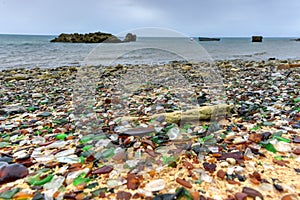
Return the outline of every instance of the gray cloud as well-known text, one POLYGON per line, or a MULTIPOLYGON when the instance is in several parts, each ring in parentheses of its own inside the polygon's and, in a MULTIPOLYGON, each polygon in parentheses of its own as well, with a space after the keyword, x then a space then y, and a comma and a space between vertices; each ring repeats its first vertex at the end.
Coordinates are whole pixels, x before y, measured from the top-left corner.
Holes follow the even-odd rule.
POLYGON ((139 27, 164 27, 174 29, 190 36, 206 35, 217 36, 248 36, 254 34, 262 34, 268 36, 295 36, 300 35, 300 4, 299 0, 194 0, 183 1, 179 0, 114 0, 110 1, 96 0, 88 0, 84 1, 76 0, 0 0, 0 33, 23 33, 46 34, 57 34, 61 32, 80 32, 103 31, 117 33, 139 27))

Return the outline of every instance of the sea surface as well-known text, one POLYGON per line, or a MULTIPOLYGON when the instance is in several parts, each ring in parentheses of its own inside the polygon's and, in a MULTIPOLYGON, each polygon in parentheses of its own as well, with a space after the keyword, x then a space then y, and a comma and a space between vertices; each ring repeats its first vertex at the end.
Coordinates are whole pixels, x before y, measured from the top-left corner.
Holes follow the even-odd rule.
POLYGON ((250 60, 266 60, 270 58, 283 59, 300 59, 300 42, 293 41, 294 38, 264 38, 262 43, 252 43, 250 38, 221 38, 221 41, 210 41, 200 42, 195 38, 152 38, 138 37, 136 42, 113 44, 60 43, 49 43, 55 36, 14 35, 0 35, 0 70, 11 68, 17 68, 21 67, 30 68, 39 67, 43 68, 63 66, 76 66, 86 64, 96 64, 91 61, 96 57, 99 64, 108 63, 118 64, 165 63, 177 60, 188 60, 193 57, 203 57, 209 60, 231 60, 235 59, 250 60))

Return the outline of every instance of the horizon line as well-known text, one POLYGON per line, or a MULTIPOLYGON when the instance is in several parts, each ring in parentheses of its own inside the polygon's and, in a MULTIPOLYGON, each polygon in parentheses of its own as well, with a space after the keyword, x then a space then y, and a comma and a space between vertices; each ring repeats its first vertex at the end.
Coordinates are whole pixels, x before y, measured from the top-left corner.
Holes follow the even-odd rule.
MULTIPOLYGON (((193 38, 202 37, 221 38, 246 38, 254 36, 262 36, 266 38, 300 38, 300 36, 294 36, 290 35, 284 36, 278 36, 272 35, 274 36, 267 35, 265 36, 261 34, 250 34, 246 36, 244 35, 236 35, 232 36, 224 35, 207 35, 189 36, 182 36, 182 38, 193 38)), ((44 33, 0 33, 0 35, 6 35, 25 36, 57 36, 62 33, 57 34, 53 34, 49 33, 48 34, 44 33)), ((175 37, 173 36, 140 36, 136 35, 139 37, 175 37)), ((86 32, 84 33, 78 33, 80 34, 95 33, 93 32, 86 32)), ((75 32, 69 33, 65 32, 67 34, 68 34, 77 33, 75 32)), ((124 37, 122 36, 116 36, 119 37, 124 37)), ((105 32, 104 32, 102 33, 107 33, 105 32)), ((115 34, 111 33, 112 34, 114 35, 115 34)), ((99 32, 101 32, 100 30, 99 32)))

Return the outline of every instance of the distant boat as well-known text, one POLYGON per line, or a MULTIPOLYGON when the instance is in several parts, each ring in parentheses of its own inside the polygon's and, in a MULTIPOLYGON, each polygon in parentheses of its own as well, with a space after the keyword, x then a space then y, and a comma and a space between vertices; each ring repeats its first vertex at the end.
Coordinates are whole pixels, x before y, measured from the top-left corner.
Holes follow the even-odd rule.
POLYGON ((200 40, 198 41, 220 41, 220 38, 214 38, 202 37, 197 38, 200 40))

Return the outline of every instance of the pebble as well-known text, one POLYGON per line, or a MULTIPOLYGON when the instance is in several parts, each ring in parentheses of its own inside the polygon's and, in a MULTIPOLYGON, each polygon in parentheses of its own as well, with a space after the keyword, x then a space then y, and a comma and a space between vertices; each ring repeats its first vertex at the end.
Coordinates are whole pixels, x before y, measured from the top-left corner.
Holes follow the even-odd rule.
POLYGON ((122 191, 118 191, 116 198, 118 200, 127 200, 131 199, 132 194, 128 192, 122 191))
POLYGON ((139 128, 135 128, 129 129, 124 131, 123 134, 135 136, 144 136, 149 134, 150 133, 154 133, 155 131, 156 130, 152 127, 141 127, 139 128))
POLYGON ((73 180, 79 176, 79 175, 83 173, 88 174, 90 170, 89 168, 84 168, 84 169, 68 173, 67 178, 66 176, 66 181, 65 181, 68 185, 73 183, 73 180))
POLYGON ((93 171, 92 170, 92 174, 97 174, 97 175, 110 173, 114 168, 112 167, 114 166, 104 166, 100 168, 93 171))
POLYGON ((285 142, 281 141, 277 142, 274 142, 273 145, 277 151, 282 152, 290 152, 292 151, 292 147, 290 143, 285 142))
POLYGON ((254 156, 254 155, 251 150, 250 148, 246 148, 244 155, 248 157, 249 158, 253 158, 254 156))
POLYGON ((300 148, 297 148, 293 150, 293 153, 296 155, 300 155, 300 148))
POLYGON ((218 169, 217 176, 218 177, 222 179, 224 179, 226 175, 226 174, 221 168, 219 171, 218 169))
POLYGON ((3 161, 0 161, 0 170, 3 166, 4 167, 8 166, 8 163, 3 161))
POLYGON ((178 138, 179 136, 180 131, 178 127, 174 126, 176 127, 174 127, 169 130, 168 130, 167 134, 170 140, 174 140, 178 138))
POLYGON ((34 98, 39 98, 43 97, 43 94, 39 93, 33 93, 32 96, 34 98))
POLYGON ((296 135, 293 140, 294 143, 300 143, 300 136, 298 136, 296 135))
POLYGON ((238 137, 234 138, 233 142, 232 140, 233 144, 238 144, 245 143, 247 140, 242 137, 238 137))
POLYGON ((46 190, 53 189, 58 190, 62 185, 65 179, 65 177, 61 176, 59 176, 55 175, 50 182, 47 183, 43 185, 43 188, 46 190))
POLYGON ((211 164, 207 162, 205 162, 204 161, 203 166, 205 170, 211 172, 209 173, 213 173, 216 169, 216 164, 213 163, 211 164))
POLYGON ((52 115, 50 112, 44 112, 37 114, 36 117, 48 117, 52 115))
POLYGON ((220 166, 223 168, 227 168, 229 165, 229 163, 225 161, 224 161, 220 163, 220 166))
POLYGON ((56 154, 55 155, 56 158, 66 156, 73 155, 75 152, 75 148, 73 148, 63 151, 60 152, 56 154))
POLYGON ((286 194, 288 195, 284 195, 281 199, 282 200, 298 200, 298 197, 294 194, 286 194))
POLYGON ((203 170, 201 173, 200 179, 208 183, 211 183, 213 180, 213 178, 205 172, 203 170))
POLYGON ((79 163, 80 162, 80 158, 78 157, 76 156, 78 155, 68 155, 70 156, 66 156, 58 157, 56 158, 57 162, 71 164, 75 163, 79 163))
POLYGON ((0 170, 0 184, 4 184, 5 183, 10 182, 26 177, 29 173, 28 169, 22 165, 18 164, 9 164, 11 165, 3 166, 0 170))
POLYGON ((247 197, 248 195, 244 193, 239 192, 235 194, 235 196, 236 200, 247 200, 247 197))
POLYGON ((12 115, 19 114, 26 112, 26 109, 22 106, 10 106, 5 108, 4 108, 0 110, 0 114, 12 115))
POLYGON ((5 156, 1 156, 0 158, 0 162, 12 163, 13 162, 13 158, 11 157, 5 156))
POLYGON ((163 190, 165 187, 165 181, 162 179, 158 179, 156 180, 150 181, 150 182, 146 184, 144 189, 152 192, 157 191, 163 190))
POLYGON ((233 158, 227 158, 226 160, 229 164, 234 165, 236 164, 236 160, 233 158))
POLYGON ((192 188, 193 186, 187 181, 183 179, 177 177, 176 180, 177 183, 187 188, 192 188))
POLYGON ((248 187, 243 187, 243 188, 242 192, 246 194, 251 197, 255 198, 258 197, 263 200, 264 199, 262 194, 258 191, 252 188, 248 187))
POLYGON ((48 149, 57 148, 61 148, 66 146, 67 144, 67 142, 62 140, 60 140, 55 142, 54 142, 44 147, 44 148, 48 149))
MULTIPOLYGON (((129 173, 128 175, 127 173, 127 188, 133 190, 137 189, 139 187, 140 183, 139 177, 134 174, 129 173)), ((146 190, 145 190, 143 191, 150 192, 146 190)))

